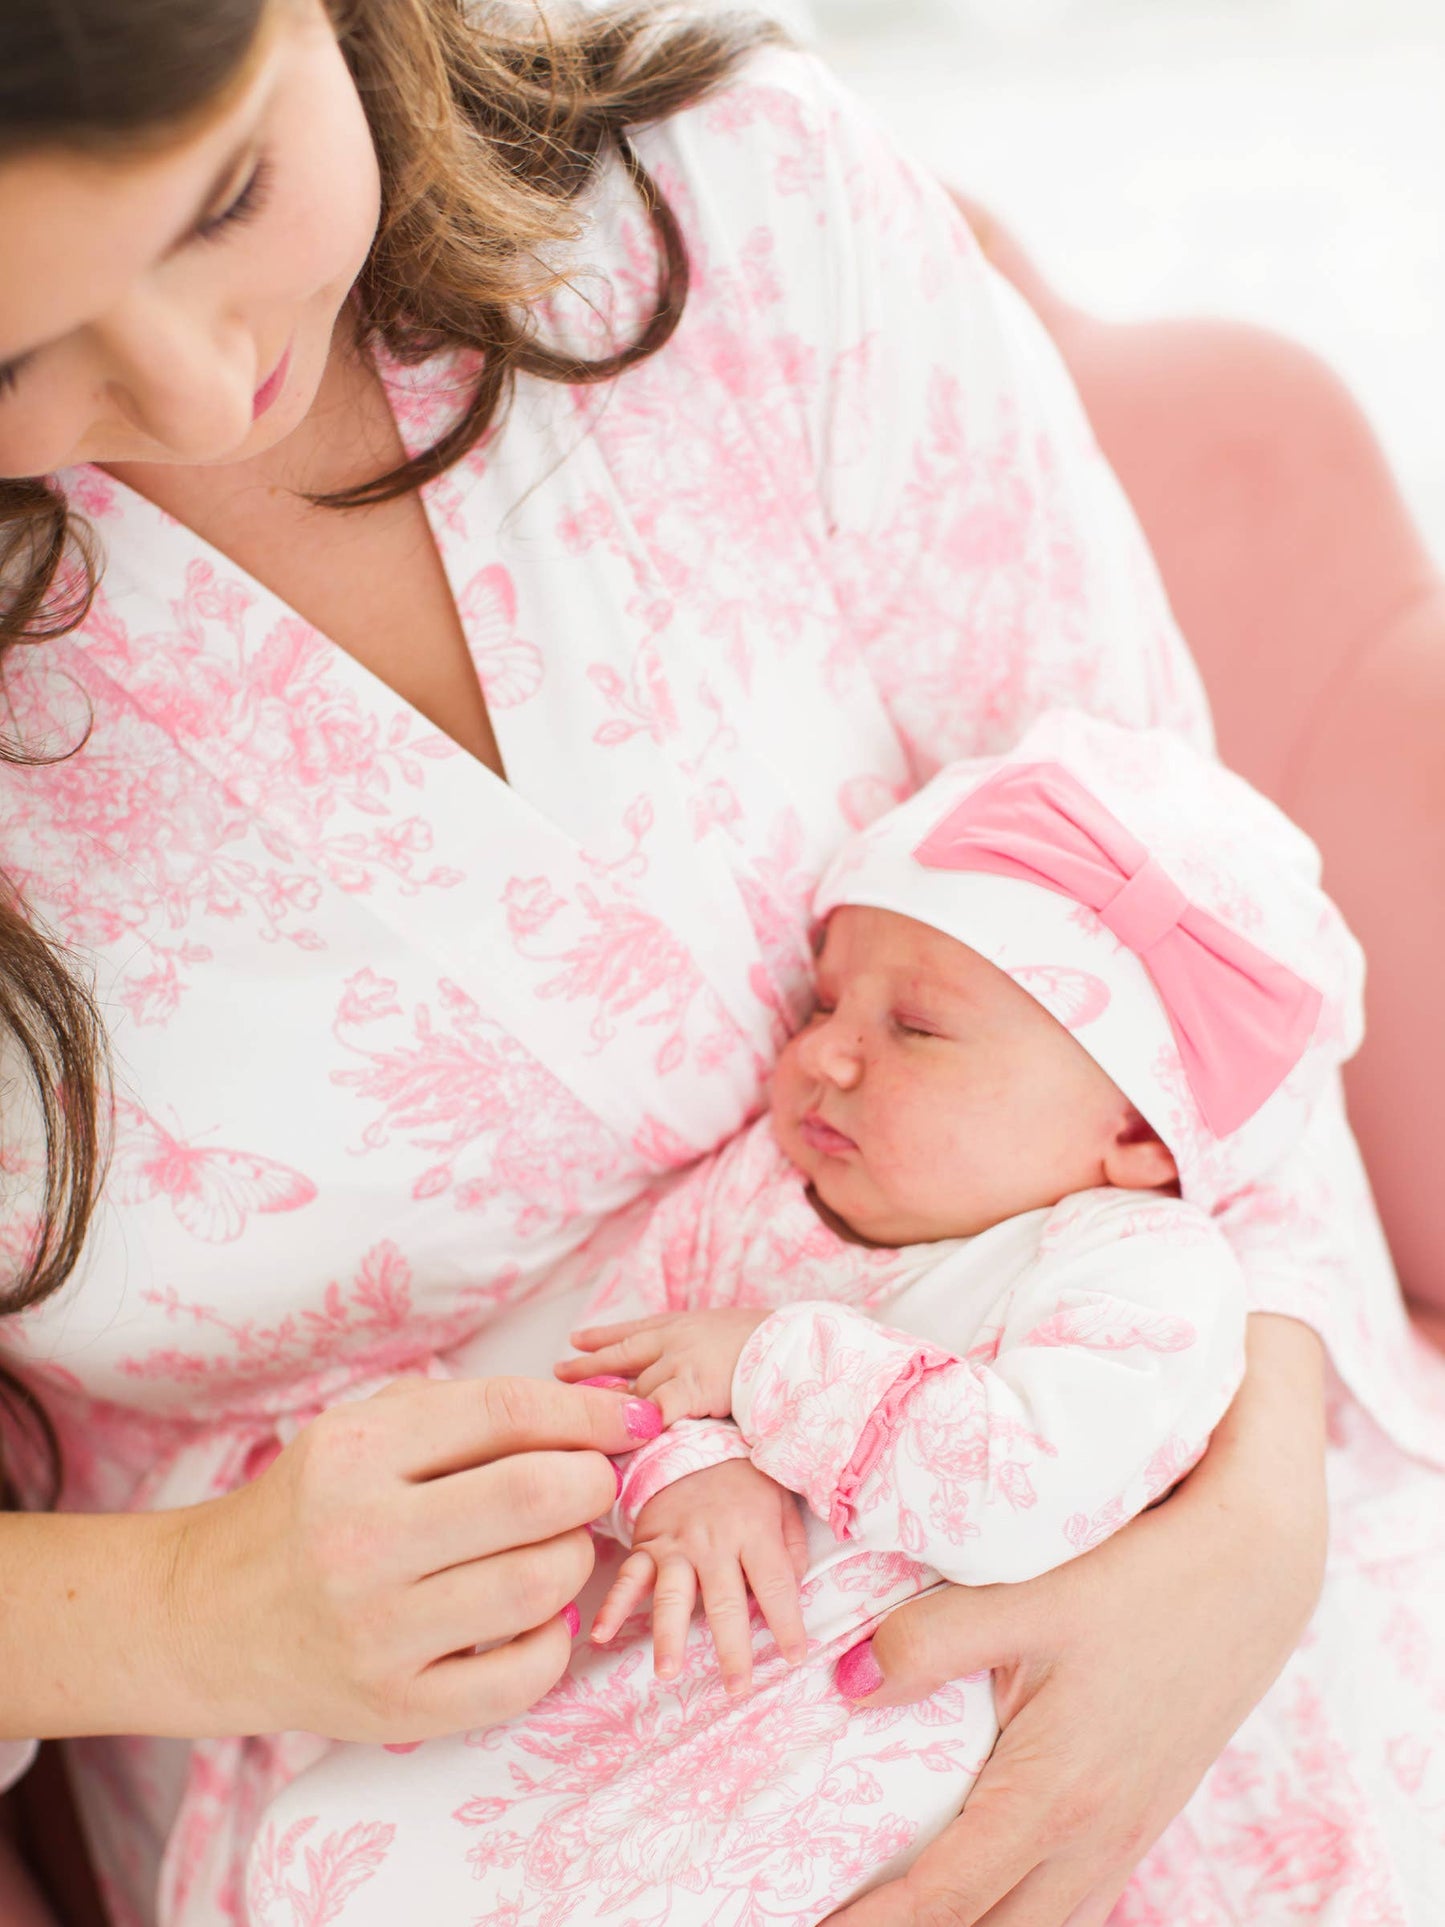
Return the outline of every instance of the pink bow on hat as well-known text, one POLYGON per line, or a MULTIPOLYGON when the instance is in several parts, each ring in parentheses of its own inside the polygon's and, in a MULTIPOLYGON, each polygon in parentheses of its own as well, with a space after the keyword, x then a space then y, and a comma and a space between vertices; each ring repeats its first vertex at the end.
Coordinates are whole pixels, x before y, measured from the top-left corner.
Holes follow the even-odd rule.
POLYGON ((1103 924, 1141 960, 1162 1002, 1200 1113, 1216 1138, 1226 1137, 1255 1114, 1299 1061, 1313 1033, 1324 1001, 1318 990, 1189 899, 1143 845, 1062 764, 1041 762, 1007 767, 988 779, 951 810, 913 852, 927 868, 985 872, 1032 883, 1072 898, 1098 914, 1103 924))

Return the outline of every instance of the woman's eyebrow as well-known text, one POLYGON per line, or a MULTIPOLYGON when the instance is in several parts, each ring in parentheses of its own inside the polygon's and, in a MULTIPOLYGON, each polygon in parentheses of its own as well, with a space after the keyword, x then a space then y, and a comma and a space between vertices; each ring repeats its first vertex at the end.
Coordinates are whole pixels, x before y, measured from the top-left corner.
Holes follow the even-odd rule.
MULTIPOLYGON (((170 258, 194 235, 239 169, 244 158, 257 139, 253 128, 241 138, 216 171, 204 195, 198 199, 195 210, 173 240, 164 247, 157 258, 162 261, 170 258)), ((0 373, 18 371, 21 365, 62 337, 55 337, 50 340, 33 344, 0 357, 0 373)))

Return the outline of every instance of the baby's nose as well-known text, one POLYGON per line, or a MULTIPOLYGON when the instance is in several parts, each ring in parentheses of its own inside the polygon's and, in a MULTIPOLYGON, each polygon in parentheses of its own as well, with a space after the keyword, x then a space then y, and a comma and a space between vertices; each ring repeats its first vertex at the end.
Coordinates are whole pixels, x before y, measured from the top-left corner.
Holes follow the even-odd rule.
POLYGON ((841 1022, 835 1014, 816 1020, 803 1042, 806 1063, 811 1073, 844 1088, 852 1088, 861 1073, 861 1041, 855 1027, 850 1027, 841 1022))

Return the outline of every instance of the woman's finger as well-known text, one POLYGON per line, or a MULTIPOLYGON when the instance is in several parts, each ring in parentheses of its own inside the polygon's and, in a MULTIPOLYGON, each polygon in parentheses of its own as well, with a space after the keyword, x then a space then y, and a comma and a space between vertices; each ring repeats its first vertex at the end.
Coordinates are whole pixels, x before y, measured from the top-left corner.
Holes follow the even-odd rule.
POLYGON ((594 1643, 601 1644, 612 1639, 631 1613, 639 1608, 654 1589, 657 1575, 656 1565, 650 1553, 642 1548, 631 1553, 623 1563, 594 1619, 590 1637, 594 1643))
POLYGON ((414 1666, 426 1665, 439 1658, 481 1644, 507 1639, 519 1629, 539 1628, 564 1610, 586 1583, 596 1558, 591 1534, 580 1529, 539 1545, 519 1548, 433 1574, 403 1592, 398 1610, 398 1643, 414 1666))
POLYGON ((1033 1587, 985 1586, 968 1588, 944 1587, 900 1607, 880 1625, 869 1643, 871 1658, 884 1683, 858 1699, 861 1704, 879 1707, 912 1704, 927 1697, 950 1680, 1011 1664, 1036 1644, 1030 1635, 1040 1593, 1033 1587))
POLYGON ((436 1661, 412 1680, 405 1699, 386 1720, 388 1738, 396 1743, 490 1727, 525 1712, 555 1684, 567 1670, 573 1650, 571 1635, 560 1618, 556 1618, 483 1654, 458 1654, 436 1661))
MULTIPOLYGON (((1004 1794, 989 1795, 980 1780, 962 1815, 928 1846, 901 1883, 888 1884, 829 1917, 829 1927, 903 1927, 917 1920, 962 1927, 996 1919, 990 1911, 1032 1873, 1045 1854, 1043 1815, 1031 1810, 1028 1816, 1004 1794)), ((1060 1919, 1048 1927, 1062 1927, 1060 1919)))
POLYGON ((687 1635, 697 1597, 697 1575, 690 1561, 680 1554, 664 1555, 658 1566, 654 1591, 653 1622, 654 1673, 659 1680, 672 1679, 680 1671, 687 1635))
POLYGON ((524 1451, 547 1449, 588 1449, 607 1454, 626 1452, 661 1430, 661 1417, 642 1400, 612 1391, 564 1385, 544 1379, 506 1377, 493 1379, 407 1382, 365 1401, 332 1407, 305 1430, 311 1453, 323 1452, 343 1471, 390 1458, 397 1474, 415 1480, 432 1479, 524 1451))
POLYGON ((393 1509, 397 1539, 403 1540, 414 1577, 435 1572, 510 1548, 544 1542, 602 1517, 614 1503, 617 1479, 610 1461, 597 1452, 524 1452, 406 1489, 393 1509))
POLYGON ((790 1664, 799 1664, 807 1655, 807 1637, 800 1608, 798 1583, 793 1564, 781 1535, 776 1538, 764 1534, 743 1553, 742 1562, 748 1584, 780 1651, 790 1664))
POLYGON ((739 1697, 749 1692, 752 1681, 752 1637, 746 1585, 741 1564, 735 1556, 727 1556, 699 1567, 698 1578, 705 1612, 714 1643, 723 1684, 730 1696, 739 1697))
POLYGON ((1091 1868, 1072 1855, 1060 1855, 1034 1868, 1014 1889, 984 1915, 980 1927, 1103 1927, 1112 1903, 1098 1911, 1098 1865, 1091 1868))

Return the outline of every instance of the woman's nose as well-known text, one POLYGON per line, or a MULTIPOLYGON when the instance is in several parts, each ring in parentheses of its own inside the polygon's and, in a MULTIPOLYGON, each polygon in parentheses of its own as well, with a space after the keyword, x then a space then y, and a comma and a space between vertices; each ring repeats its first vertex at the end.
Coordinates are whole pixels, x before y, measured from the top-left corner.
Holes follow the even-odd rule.
POLYGON ((852 1088, 858 1082, 862 1069, 861 1037, 856 1026, 843 1023, 835 1012, 816 1018, 800 1041, 800 1056, 807 1072, 844 1089, 852 1088))
POLYGON ((111 313, 98 330, 107 366, 106 386, 113 403, 131 424, 178 461, 215 461, 241 446, 251 427, 255 372, 248 331, 154 296, 136 293, 111 313))

